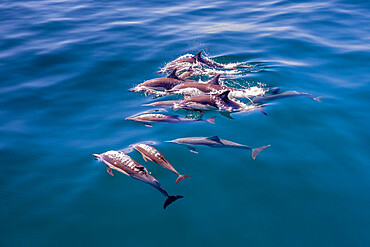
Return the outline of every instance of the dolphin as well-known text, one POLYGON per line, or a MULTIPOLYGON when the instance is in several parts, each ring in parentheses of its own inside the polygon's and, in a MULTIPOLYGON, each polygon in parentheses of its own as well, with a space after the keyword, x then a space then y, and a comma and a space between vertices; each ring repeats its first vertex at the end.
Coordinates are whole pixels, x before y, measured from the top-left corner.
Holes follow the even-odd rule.
POLYGON ((194 72, 190 66, 188 69, 188 70, 179 75, 178 78, 179 78, 186 81, 193 82, 197 82, 189 79, 189 78, 193 76, 194 72))
POLYGON ((188 63, 192 64, 196 63, 200 63, 209 67, 214 68, 226 68, 225 65, 224 65, 208 59, 204 59, 201 55, 201 52, 198 52, 197 54, 192 57, 175 60, 169 63, 188 63))
POLYGON ((92 154, 97 158, 105 163, 107 167, 107 172, 114 177, 112 169, 114 169, 129 176, 133 178, 149 184, 161 192, 166 198, 163 208, 166 209, 167 206, 178 199, 183 198, 183 196, 179 195, 170 196, 157 180, 153 176, 149 175, 145 167, 139 164, 135 161, 129 156, 121 152, 115 151, 108 151, 102 154, 92 154))
POLYGON ((270 147, 270 145, 265 146, 257 148, 252 148, 248 146, 240 144, 230 141, 223 139, 221 139, 217 136, 213 136, 209 137, 194 137, 180 138, 169 141, 165 141, 168 142, 173 143, 182 144, 188 147, 191 152, 197 153, 196 149, 192 146, 197 145, 204 145, 215 148, 231 148, 244 149, 251 150, 252 152, 252 158, 255 159, 258 154, 263 150, 268 147, 270 147))
POLYGON ((129 145, 141 153, 145 161, 150 160, 156 163, 169 170, 178 175, 176 182, 177 183, 184 179, 188 177, 191 177, 193 175, 183 175, 179 174, 176 170, 164 156, 162 153, 161 153, 155 148, 149 145, 141 143, 137 144, 129 145))
POLYGON ((207 119, 191 119, 181 118, 177 115, 169 116, 170 115, 158 114, 144 114, 138 116, 125 118, 127 119, 126 120, 138 121, 139 122, 144 122, 146 127, 153 127, 148 123, 157 122, 172 122, 176 123, 185 122, 202 121, 206 121, 212 124, 215 124, 214 119, 216 118, 214 117, 207 119))
POLYGON ((321 102, 322 97, 316 97, 311 94, 306 93, 302 92, 292 91, 287 91, 280 93, 278 93, 279 89, 274 89, 274 90, 271 95, 255 96, 252 100, 253 103, 262 103, 271 101, 283 98, 300 96, 304 96, 310 98, 319 102, 321 102))
POLYGON ((196 96, 190 97, 184 100, 177 104, 175 104, 174 108, 179 108, 191 110, 211 110, 213 109, 227 111, 239 111, 245 108, 244 104, 231 100, 228 96, 230 92, 229 90, 217 95, 206 95, 196 96))
POLYGON ((180 78, 176 76, 176 73, 177 69, 174 69, 167 77, 161 78, 157 78, 146 81, 138 85, 134 88, 129 90, 130 91, 137 91, 135 92, 150 90, 168 90, 179 84, 186 82, 190 81, 189 80, 185 80, 180 78))

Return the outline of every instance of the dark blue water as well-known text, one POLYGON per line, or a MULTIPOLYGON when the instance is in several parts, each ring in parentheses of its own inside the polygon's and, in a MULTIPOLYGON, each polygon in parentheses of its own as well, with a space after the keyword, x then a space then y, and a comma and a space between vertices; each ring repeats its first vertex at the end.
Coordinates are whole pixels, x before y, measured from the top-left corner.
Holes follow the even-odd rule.
POLYGON ((282 246, 368 246, 370 239, 370 155, 369 108, 370 46, 370 4, 366 1, 190 1, 34 1, 2 0, 0 6, 0 246, 282 246), (123 118, 148 109, 139 105, 151 102, 151 98, 127 90, 144 81, 161 75, 156 72, 168 62, 182 55, 201 51, 221 63, 245 62, 257 68, 240 77, 223 76, 223 82, 245 86, 280 87, 284 90, 296 90, 324 97, 322 104, 307 98, 292 98, 276 101, 266 107, 267 117, 258 112, 234 114, 234 121, 217 114, 215 126, 204 122, 180 124, 163 123, 150 128, 123 118), (124 148, 139 141, 157 141, 156 146, 180 172, 195 175, 175 185, 175 175, 153 163, 145 163, 138 152, 129 153, 135 160, 145 165, 171 194, 180 194, 186 196, 163 211, 163 196, 151 187, 117 172, 114 177, 108 176, 104 164, 93 159, 92 154, 124 148), (253 161, 249 151, 200 147, 199 154, 192 154, 183 146, 162 142, 180 137, 213 135, 255 147, 271 144, 253 161))

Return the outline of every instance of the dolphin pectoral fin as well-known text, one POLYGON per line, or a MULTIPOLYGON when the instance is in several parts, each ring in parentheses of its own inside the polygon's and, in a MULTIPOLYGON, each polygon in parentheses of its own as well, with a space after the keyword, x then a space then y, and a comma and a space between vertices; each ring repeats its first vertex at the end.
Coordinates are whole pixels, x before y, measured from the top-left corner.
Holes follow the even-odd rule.
POLYGON ((252 158, 255 159, 258 154, 263 150, 266 148, 270 147, 272 145, 268 145, 266 146, 261 147, 253 149, 252 150, 252 158))
POLYGON ((235 119, 231 116, 231 112, 229 112, 221 111, 220 114, 225 117, 231 119, 235 119))
POLYGON ((112 169, 107 165, 107 172, 112 176, 114 176, 112 169))
POLYGON ((265 109, 264 105, 259 106, 258 108, 263 114, 267 116, 268 115, 265 111, 265 109))
POLYGON ((190 152, 192 152, 198 154, 198 151, 193 147, 187 146, 190 152))
POLYGON ((145 162, 147 162, 147 161, 146 157, 143 153, 142 156, 145 162))
POLYGON ((166 209, 166 207, 175 201, 184 197, 180 195, 176 195, 174 196, 167 196, 166 200, 164 204, 163 208, 166 209))
POLYGON ((148 124, 143 124, 147 127, 152 127, 152 125, 148 124))

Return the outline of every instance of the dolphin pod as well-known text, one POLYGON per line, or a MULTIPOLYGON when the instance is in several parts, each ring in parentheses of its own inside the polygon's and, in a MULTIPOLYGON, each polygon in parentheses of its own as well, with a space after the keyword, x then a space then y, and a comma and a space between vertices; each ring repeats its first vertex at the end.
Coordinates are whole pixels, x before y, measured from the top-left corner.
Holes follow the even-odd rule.
POLYGON ((121 152, 115 151, 108 151, 101 154, 92 154, 97 158, 105 163, 107 167, 107 172, 114 177, 112 169, 116 170, 135 179, 139 180, 152 186, 162 193, 166 198, 163 208, 166 209, 169 204, 179 199, 184 197, 180 195, 170 196, 167 192, 161 185, 153 176, 149 175, 145 167, 139 164, 135 161, 129 156, 121 152))
MULTIPOLYGON (((205 121, 215 125, 214 117, 203 119, 203 111, 217 112, 229 118, 233 119, 229 114, 237 112, 259 109, 266 115, 264 111, 264 103, 288 97, 302 96, 321 102, 321 97, 316 97, 307 93, 292 91, 279 92, 279 88, 266 89, 266 88, 248 89, 228 87, 224 83, 220 84, 220 75, 223 71, 236 69, 233 64, 225 65, 203 57, 200 52, 190 57, 177 59, 167 64, 165 68, 172 68, 170 74, 165 77, 151 79, 137 85, 131 91, 148 93, 157 96, 171 95, 168 97, 177 97, 176 99, 162 100, 141 105, 145 106, 163 106, 172 111, 180 110, 193 111, 198 118, 190 119, 176 115, 157 113, 160 111, 169 112, 163 108, 140 112, 124 119, 143 123, 148 127, 152 127, 152 123, 168 122, 173 123, 182 123, 198 121, 205 121), (203 83, 195 80, 194 76, 198 74, 191 69, 199 64, 210 68, 214 71, 219 71, 216 76, 203 83), (184 69, 183 64, 189 65, 186 71, 180 74, 184 69), (246 102, 240 101, 239 98, 244 98, 246 102)), ((180 195, 169 195, 159 182, 151 175, 146 168, 124 153, 136 150, 141 154, 145 162, 149 160, 156 163, 177 175, 176 184, 193 175, 181 175, 159 150, 148 143, 141 142, 137 144, 133 144, 128 148, 116 151, 110 151, 100 154, 93 154, 98 160, 103 161, 109 174, 113 176, 113 170, 118 171, 135 179, 151 185, 165 196, 164 210, 173 202, 184 197, 180 195)), ((269 147, 270 145, 254 148, 214 136, 208 137, 187 137, 166 141, 186 146, 192 153, 198 153, 195 146, 206 146, 214 148, 232 148, 252 151, 253 161, 260 152, 269 147)))

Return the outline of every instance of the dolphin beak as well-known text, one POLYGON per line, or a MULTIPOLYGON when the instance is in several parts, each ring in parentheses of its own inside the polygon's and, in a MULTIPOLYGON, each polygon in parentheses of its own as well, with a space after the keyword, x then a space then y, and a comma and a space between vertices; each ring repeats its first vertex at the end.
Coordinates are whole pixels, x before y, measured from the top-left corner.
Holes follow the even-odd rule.
POLYGON ((98 154, 93 154, 94 157, 99 158, 100 158, 100 155, 98 154))
POLYGON ((169 141, 163 141, 166 142, 173 143, 175 141, 171 140, 169 141))

